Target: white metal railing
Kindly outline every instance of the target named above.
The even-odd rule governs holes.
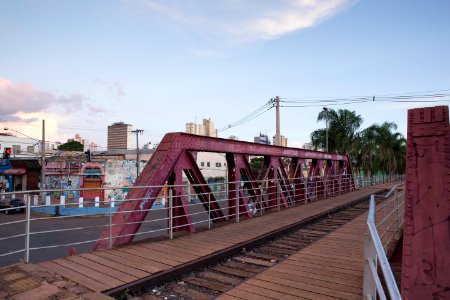
[[[282,205],[289,207],[314,201],[320,198],[332,197],[352,190],[393,181],[403,180],[405,176],[353,177],[353,183],[348,175],[330,177],[306,177],[290,179],[228,182],[209,184],[211,192],[204,194],[207,204],[196,201],[201,195],[191,191],[197,186],[193,184],[177,186],[182,188],[184,194],[176,196],[184,199],[184,205],[174,205],[172,190],[173,186],[157,186],[169,191],[150,200],[160,203],[152,208],[129,211],[116,211],[121,202],[141,201],[144,199],[124,199],[126,195],[122,187],[79,189],[71,189],[70,192],[92,191],[105,192],[115,191],[123,200],[119,200],[113,197],[109,199],[83,199],[83,197],[67,198],[61,195],[68,192],[68,189],[26,191],[20,192],[0,193],[1,199],[23,199],[24,206],[0,209],[0,231],[3,226],[8,226],[7,234],[0,237],[0,266],[5,265],[1,258],[14,256],[17,262],[20,258],[16,256],[22,253],[24,262],[29,262],[31,253],[45,251],[49,249],[60,249],[60,257],[67,253],[67,247],[80,246],[86,251],[90,249],[104,230],[109,227],[109,236],[105,238],[111,248],[113,239],[128,236],[134,236],[138,239],[166,236],[172,239],[174,231],[185,225],[176,225],[173,219],[185,216],[173,216],[173,210],[185,207],[190,211],[186,216],[190,219],[189,226],[210,228],[215,219],[212,214],[211,197],[215,198],[224,215],[225,219],[239,222],[242,208],[239,204],[241,194],[248,200],[247,207],[254,217],[261,216],[268,210],[280,210]],[[113,215],[125,213],[138,212],[146,213],[147,217],[141,222],[130,222],[126,224],[141,223],[140,231],[132,234],[114,235],[113,227],[123,224],[114,224]],[[86,213],[79,209],[93,208],[102,210],[103,217],[85,219]],[[26,210],[24,216],[9,220],[3,214],[18,209]],[[126,187],[127,190],[157,188],[148,186]],[[70,215],[61,215],[62,210],[73,210]],[[236,195],[233,199],[226,196],[232,191]],[[45,209],[54,211],[55,215],[49,216]],[[253,194],[255,187],[258,192]],[[36,214],[37,211],[45,214]],[[80,232],[84,234],[72,234]]]
[[[375,205],[375,195],[371,196],[367,222],[368,230],[365,240],[365,248],[364,255],[365,259],[363,285],[363,293],[366,299],[377,299],[377,294],[379,299],[386,299],[386,295],[380,278],[378,274],[378,267],[380,268],[390,299],[402,299],[387,258],[387,254],[388,247],[392,240],[399,240],[403,226],[404,212],[404,191],[397,192],[399,185],[397,185],[384,197],[385,199],[377,209]],[[376,217],[382,219],[376,223]]]

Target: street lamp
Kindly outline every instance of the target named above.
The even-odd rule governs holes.
[[[327,107],[323,107],[323,111],[324,111],[326,115],[325,119],[326,117],[326,151],[327,153],[329,149],[328,132],[328,109]]]

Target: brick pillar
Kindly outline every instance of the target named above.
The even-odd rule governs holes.
[[[407,165],[404,234],[403,238],[402,293],[402,299],[450,299],[450,143],[450,135],[448,106],[438,106],[436,107],[412,109],[408,111]]]

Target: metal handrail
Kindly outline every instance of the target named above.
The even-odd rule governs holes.
[[[174,224],[169,226],[177,216],[169,216],[170,212],[183,206],[172,203],[172,195],[166,195],[166,206],[161,208],[153,208],[122,211],[115,211],[111,209],[122,202],[142,201],[142,199],[131,199],[115,200],[114,197],[105,201],[85,201],[80,198],[77,202],[62,200],[57,203],[46,199],[43,193],[37,195],[33,195],[35,191],[7,192],[0,193],[0,197],[16,195],[24,198],[25,205],[19,208],[24,208],[26,212],[24,219],[18,221],[6,222],[0,225],[10,225],[23,222],[25,229],[22,233],[1,238],[3,245],[7,239],[18,238],[25,238],[25,248],[20,249],[5,253],[0,253],[1,257],[23,252],[25,262],[29,262],[30,251],[49,249],[92,243],[98,240],[89,239],[82,241],[78,240],[52,245],[46,245],[38,246],[30,244],[30,237],[34,242],[38,236],[46,234],[60,234],[64,232],[97,228],[109,228],[110,247],[112,247],[111,240],[121,237],[132,236],[141,236],[148,233],[168,233],[168,237],[173,237],[173,231],[180,227],[188,225],[194,226],[204,224],[210,229],[211,223],[215,218],[211,216],[211,196],[216,195],[225,195],[226,191],[236,193],[235,198],[221,197],[216,198],[216,202],[221,206],[235,209],[233,213],[228,212],[225,217],[239,222],[242,207],[238,204],[241,191],[246,197],[250,197],[245,187],[245,183],[257,184],[261,195],[251,198],[253,207],[259,206],[259,212],[252,210],[254,216],[261,216],[268,210],[273,209],[280,210],[281,204],[281,194],[292,199],[286,203],[290,207],[295,206],[297,200],[291,198],[290,191],[304,190],[303,203],[305,204],[323,197],[331,197],[354,189],[387,182],[386,180],[401,180],[402,176],[372,178],[354,177],[354,183],[347,182],[351,175],[346,175],[323,177],[316,176],[277,180],[275,179],[268,180],[225,182],[222,189],[202,194],[208,198],[208,208],[206,212],[192,212],[188,215],[194,218],[189,224],[181,225]],[[87,224],[79,225],[67,228],[48,229],[43,230],[33,226],[41,220],[58,220],[83,216],[83,214],[76,213],[71,215],[46,217],[42,216],[31,216],[31,209],[46,207],[70,207],[75,206],[82,207],[90,205],[98,206],[99,202],[103,202],[102,207],[109,208],[104,215],[110,219],[103,224],[91,226]],[[166,217],[158,216],[139,222],[129,222],[125,224],[142,223],[153,223],[147,229],[136,233],[124,234],[113,233],[113,228],[119,225],[112,222],[112,216],[116,214],[124,214],[134,212],[147,212],[151,209],[160,214],[167,213]],[[183,192],[183,195],[176,195],[189,198],[200,195],[195,193],[191,194],[190,190],[195,184],[182,185],[187,189],[187,193]],[[115,190],[119,187],[104,188],[78,189],[72,189],[69,191],[90,190]],[[67,188],[56,190],[45,190],[49,192],[68,192]],[[321,183],[323,187],[322,192],[318,194],[317,182]],[[147,189],[153,187],[145,186],[143,187],[126,187],[130,189]],[[200,203],[190,203],[188,207],[204,206]],[[269,196],[272,200],[276,198],[275,202],[268,202]],[[268,183],[272,184],[273,192],[269,188]],[[0,213],[10,209],[0,209]],[[163,226],[160,221],[169,223]],[[160,197],[155,197],[151,199],[160,199]],[[234,189],[229,187],[234,184]],[[169,187],[167,184],[161,187]],[[211,184],[201,184],[211,186]]]
[[[368,230],[368,235],[366,236],[365,247],[365,259],[364,274],[363,293],[367,299],[377,299],[377,291],[380,299],[387,299],[384,291],[381,285],[380,279],[378,275],[377,268],[378,262],[382,272],[390,298],[396,300],[402,298],[398,288],[382,243],[377,231],[377,226],[375,223],[375,199],[374,195],[371,195],[370,204],[367,222]],[[403,196],[404,194],[395,196],[398,197]]]

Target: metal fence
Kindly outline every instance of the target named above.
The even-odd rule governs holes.
[[[271,210],[279,210],[282,206],[289,207],[341,194],[356,189],[389,182],[403,180],[404,176],[399,176],[353,177],[353,183],[349,177],[315,177],[284,180],[275,180],[227,182],[210,184],[211,193],[195,194],[193,184],[183,185],[183,195],[175,195],[186,200],[182,206],[174,205],[172,190],[169,186],[160,186],[164,191],[156,198],[150,200],[154,202],[151,208],[128,211],[117,211],[118,206],[125,201],[138,201],[142,203],[143,199],[125,199],[128,189],[148,189],[154,187],[123,187],[84,189],[76,189],[75,191],[93,191],[120,190],[122,201],[115,198],[102,199],[98,196],[90,199],[82,198],[66,199],[63,195],[58,198],[49,196],[53,193],[63,194],[68,190],[40,190],[9,193],[0,193],[1,201],[4,202],[9,199],[23,199],[23,206],[0,209],[0,267],[20,261],[29,262],[37,262],[66,256],[70,247],[75,247],[78,252],[90,251],[104,230],[109,228],[109,236],[102,239],[108,241],[110,248],[114,238],[130,235],[113,235],[113,227],[123,224],[114,223],[113,215],[139,212],[147,214],[138,232],[134,234],[134,240],[140,240],[165,237],[172,238],[178,228],[174,219],[182,217],[173,214],[175,209],[186,208],[189,225],[202,230],[210,229],[215,220],[212,213],[211,199],[215,199],[227,220],[238,222],[243,209],[254,217],[261,216]],[[247,199],[246,207],[238,204],[241,195]],[[24,210],[25,214],[5,215],[16,210]],[[256,196],[252,191],[257,185],[259,192]],[[294,195],[302,194],[299,202]],[[227,197],[233,193],[237,196],[231,199]],[[208,199],[206,204],[198,199]]]
[[[381,283],[384,282],[390,299],[402,299],[393,274],[386,254],[391,251],[394,245],[400,238],[403,226],[404,218],[404,191],[397,192],[398,184],[385,197],[386,199],[376,209],[375,199],[374,195],[371,196],[369,212],[367,221],[368,229],[368,233],[365,240],[365,251],[364,255],[365,259],[364,271],[363,288],[364,298],[371,299],[387,299],[385,291]],[[382,278],[379,277],[379,269],[381,270]]]

